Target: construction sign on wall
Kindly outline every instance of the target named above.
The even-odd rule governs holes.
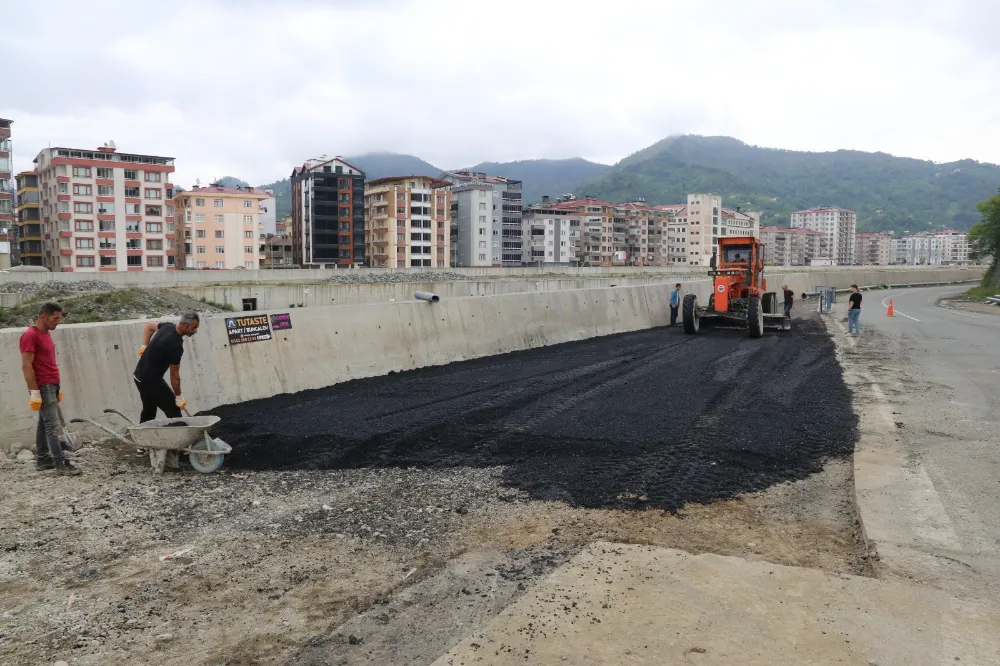
[[[243,317],[230,317],[225,320],[230,344],[233,345],[257,341],[271,340],[272,336],[268,315],[258,315]]]

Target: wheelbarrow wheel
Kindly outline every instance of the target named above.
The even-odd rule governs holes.
[[[196,471],[207,474],[215,472],[223,466],[225,455],[189,453],[189,458],[190,464]],[[211,437],[206,436],[190,448],[197,450],[222,450]]]

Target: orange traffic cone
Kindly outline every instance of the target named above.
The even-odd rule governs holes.
[[[890,297],[888,305],[887,312],[888,313],[886,313],[888,317],[894,317],[894,312],[893,301]]]

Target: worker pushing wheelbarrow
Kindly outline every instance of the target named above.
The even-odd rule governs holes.
[[[200,473],[213,473],[223,465],[225,455],[231,453],[232,448],[220,439],[211,437],[207,431],[221,420],[218,416],[191,416],[176,418],[157,419],[135,424],[119,411],[105,408],[104,413],[115,414],[130,423],[125,433],[121,434],[91,419],[79,418],[70,419],[72,423],[89,423],[122,442],[145,449],[148,453],[151,466],[155,474],[162,474],[166,467],[178,468],[180,454],[186,453],[193,468]]]

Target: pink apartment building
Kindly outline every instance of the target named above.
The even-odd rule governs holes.
[[[191,190],[178,193],[174,200],[181,240],[178,249],[178,266],[188,269],[244,269],[253,270],[259,268],[259,238],[262,230],[260,203],[274,196],[269,192],[251,187],[243,188],[224,187],[214,184],[207,187],[195,187]]]
[[[92,150],[46,147],[34,160],[39,180],[43,242],[43,265],[55,272],[156,271],[173,270],[175,266],[175,243],[172,174],[174,170],[174,158],[121,153],[111,144]]]

